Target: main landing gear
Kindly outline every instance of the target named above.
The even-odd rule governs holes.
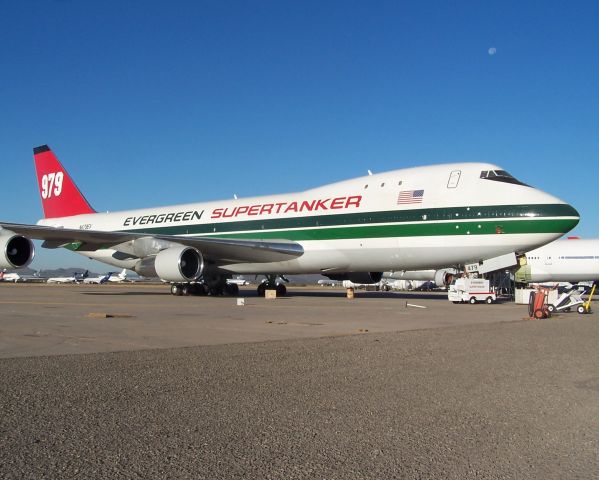
[[[170,288],[171,294],[177,296],[190,296],[188,295],[201,296],[205,295],[216,296],[222,295],[235,296],[239,294],[239,286],[235,284],[231,284],[225,283],[224,285],[210,286],[204,283],[173,283]]]
[[[172,295],[181,296],[195,295],[198,296],[204,295],[217,296],[223,295],[236,296],[239,292],[239,286],[236,284],[229,284],[227,281],[227,277],[223,275],[213,275],[207,276],[205,275],[200,281],[187,283],[172,283],[170,287]]]
[[[282,283],[277,281],[278,275],[266,275],[266,280],[259,284],[257,291],[259,296],[265,296],[265,292],[272,289],[276,290],[277,296],[284,296],[287,291],[286,286]],[[279,277],[284,281],[288,281],[283,276]]]
[[[222,295],[235,296],[239,295],[239,285],[232,283],[227,283],[226,277],[222,276],[205,277],[201,281],[188,283],[171,283],[170,288],[171,294],[177,296],[187,296],[191,295],[198,296],[208,295],[213,296],[218,296]],[[266,290],[275,289],[278,297],[286,295],[287,290],[285,284],[288,280],[281,276],[275,275],[266,275],[266,280],[259,284],[257,288],[257,292],[259,296],[265,296]]]

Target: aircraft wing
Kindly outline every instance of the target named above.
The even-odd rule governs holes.
[[[165,235],[155,235],[146,233],[116,232],[62,228],[35,225],[4,223],[0,221],[0,230],[5,229],[32,239],[44,240],[43,246],[47,248],[57,248],[73,244],[77,245],[76,251],[94,251],[107,248],[113,248],[125,243],[141,239],[155,239],[196,248],[205,256],[220,264],[242,262],[258,263],[290,260],[303,255],[303,247],[298,243],[287,240],[236,239],[209,237],[200,237]]]

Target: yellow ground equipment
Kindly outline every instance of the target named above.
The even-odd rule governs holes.
[[[576,311],[580,314],[590,313],[592,312],[591,307],[592,298],[594,294],[597,284],[598,283],[594,283],[590,293],[589,297],[583,304],[578,306]]]

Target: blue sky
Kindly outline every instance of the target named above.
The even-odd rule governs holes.
[[[484,2],[224,1],[45,1],[3,2],[0,18],[0,160],[2,167],[0,220],[33,223],[42,215],[31,158],[34,145],[50,144],[95,209],[101,211],[190,202],[300,190],[341,179],[408,166],[459,161],[486,161],[497,163],[522,180],[565,199],[580,211],[582,219],[574,234],[599,237],[599,216],[594,212],[599,166],[599,28],[599,1]],[[34,267],[80,266],[107,269],[73,254],[38,249]]]

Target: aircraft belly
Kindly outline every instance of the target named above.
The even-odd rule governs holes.
[[[416,270],[441,268],[459,264],[471,263],[520,250],[532,242],[544,244],[554,239],[557,234],[549,233],[534,233],[536,234],[435,236],[391,238],[346,239],[322,241],[301,241],[305,253],[297,259],[283,262],[257,263],[242,263],[226,265],[222,268],[235,273],[305,273],[363,271]]]

